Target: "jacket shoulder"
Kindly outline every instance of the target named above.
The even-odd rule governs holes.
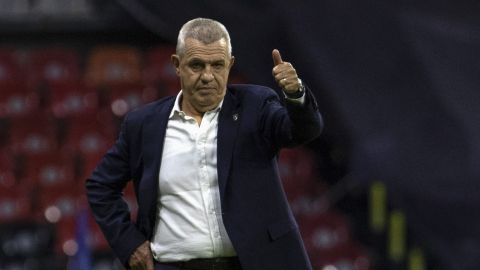
[[[268,87],[259,85],[249,84],[232,84],[228,86],[228,90],[235,96],[239,97],[240,98],[250,98],[254,97],[261,98],[278,97],[279,93],[276,91]]]
[[[146,104],[127,113],[126,118],[127,119],[135,121],[141,120],[147,116],[155,112],[161,111],[163,109],[170,106],[174,102],[175,98],[175,96],[169,96],[153,102]]]

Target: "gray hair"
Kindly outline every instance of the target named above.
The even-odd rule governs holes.
[[[224,39],[227,44],[227,52],[230,57],[232,53],[232,48],[229,34],[225,26],[219,22],[211,19],[203,18],[197,18],[192,20],[191,20],[184,24],[181,29],[178,36],[176,50],[176,54],[180,56],[184,55],[185,49],[185,40],[188,38],[192,38],[201,42],[207,45],[220,40]]]

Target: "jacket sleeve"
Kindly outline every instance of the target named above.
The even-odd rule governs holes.
[[[86,182],[86,188],[89,204],[95,218],[114,252],[126,266],[130,256],[138,246],[147,240],[144,235],[140,232],[130,218],[130,212],[127,203],[123,200],[123,196],[122,192],[127,183],[132,177],[131,167],[129,163],[130,156],[129,145],[130,141],[129,138],[128,117],[126,117],[123,123],[119,137],[112,148],[106,154]]]
[[[278,151],[281,147],[292,147],[307,143],[319,136],[323,128],[323,120],[321,115],[318,110],[318,105],[311,91],[306,86],[305,95],[305,99],[303,104],[290,101],[282,96],[272,92],[265,100],[261,109],[260,126],[262,128],[263,136],[267,143],[272,146],[274,151]]]

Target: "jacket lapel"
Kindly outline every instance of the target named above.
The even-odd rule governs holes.
[[[158,192],[158,175],[160,167],[166,130],[169,115],[173,106],[175,98],[174,97],[157,106],[151,114],[146,117],[143,130],[142,150],[143,152],[144,166],[141,188],[150,191],[142,193],[143,198],[140,198],[148,208],[144,214],[148,215],[150,220],[150,226],[153,226],[155,221],[156,207]]]
[[[239,109],[237,100],[230,90],[227,90],[219,117],[217,140],[217,168],[221,202],[224,202],[225,190],[227,183],[236,137],[241,115],[239,113]]]

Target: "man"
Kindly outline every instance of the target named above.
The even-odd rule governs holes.
[[[278,174],[276,156],[281,147],[298,145],[313,139],[321,133],[322,121],[315,101],[309,90],[304,88],[292,64],[282,61],[279,50],[273,50],[273,76],[284,93],[280,95],[268,88],[254,85],[227,85],[228,75],[234,61],[228,32],[222,24],[214,20],[199,18],[186,23],[179,32],[176,54],[171,57],[182,87],[178,95],[160,100],[128,114],[125,119],[117,142],[108,152],[86,183],[89,201],[95,217],[115,253],[126,266],[132,269],[194,269],[257,270],[274,269],[311,269],[295,222],[286,200]],[[131,222],[127,205],[122,199],[122,191],[129,180],[133,181],[138,203],[138,215],[136,223]]]

